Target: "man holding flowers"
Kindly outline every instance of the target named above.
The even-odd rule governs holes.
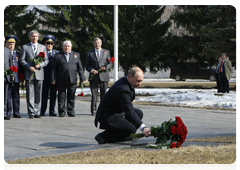
[[[101,48],[102,42],[101,38],[96,38],[93,40],[93,44],[95,48],[87,52],[86,63],[86,69],[89,73],[89,77],[90,87],[92,95],[91,102],[91,115],[95,117],[97,106],[98,86],[99,84],[100,86],[100,99],[102,100],[104,95],[105,95],[108,85],[109,78],[109,74],[108,70],[112,67],[111,59],[109,50]]]
[[[24,68],[25,72],[24,74],[26,85],[26,94],[27,106],[29,118],[41,118],[40,114],[41,108],[42,86],[42,85],[44,78],[44,72],[43,68],[49,63],[48,58],[46,54],[47,54],[46,47],[43,45],[38,43],[39,36],[39,32],[35,30],[34,30],[30,32],[30,36],[31,42],[25,45],[23,45],[21,52],[20,58],[21,64]],[[38,62],[36,61],[41,61],[42,62]]]
[[[16,118],[21,118],[21,116],[19,112],[20,110],[20,105],[19,86],[20,81],[19,76],[19,72],[20,74],[23,72],[23,68],[21,67],[19,58],[21,53],[15,50],[15,45],[17,40],[17,36],[15,35],[9,35],[7,36],[6,37],[6,47],[11,50],[11,58],[13,66],[16,70],[12,80],[9,85],[8,90],[8,100],[7,105],[8,109],[7,114],[10,120],[12,110],[13,112],[13,117]]]
[[[145,126],[142,121],[143,113],[140,109],[134,108],[132,102],[135,98],[135,88],[138,88],[141,84],[143,80],[144,76],[143,71],[139,67],[135,67],[130,69],[128,76],[124,77],[120,79],[110,88],[101,101],[100,105],[99,105],[95,119],[95,126],[97,127],[98,121],[100,124],[100,129],[104,129],[106,130],[94,137],[98,144],[112,143],[120,141],[127,141],[132,140],[129,134],[136,133],[137,129],[140,129],[145,137],[150,137],[151,133],[150,129]]]
[[[7,114],[7,105],[8,91],[8,87],[11,80],[11,76],[7,74],[6,74],[5,70],[10,68],[11,65],[12,67],[11,53],[10,49],[9,49],[5,47],[4,48],[4,119],[8,119],[9,121],[10,117]],[[5,42],[5,36],[4,38],[4,44]]]

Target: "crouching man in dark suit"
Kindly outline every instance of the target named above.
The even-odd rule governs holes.
[[[58,107],[59,117],[64,117],[66,113],[71,117],[75,117],[75,95],[77,84],[77,74],[79,74],[80,80],[82,82],[86,80],[80,58],[80,54],[76,52],[72,51],[72,45],[71,41],[64,41],[63,46],[63,51],[57,54],[55,54],[53,63],[52,76],[52,84],[55,84],[57,81],[58,95]],[[67,91],[67,109],[66,111],[65,107],[66,89]]]
[[[142,121],[143,116],[143,112],[139,109],[133,107],[132,102],[135,98],[135,89],[133,88],[138,88],[141,84],[143,80],[144,76],[143,72],[139,67],[131,68],[127,77],[123,77],[116,82],[108,91],[103,98],[98,108],[97,113],[95,119],[95,126],[97,127],[98,121],[100,124],[100,129],[104,129],[106,130],[94,137],[98,144],[112,143],[120,141],[127,141],[132,140],[129,134],[136,133],[137,129],[140,129],[145,137],[150,137],[151,133],[150,129],[145,126]]]

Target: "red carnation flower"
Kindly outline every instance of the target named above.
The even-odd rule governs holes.
[[[78,96],[81,96],[81,94],[78,94]]]
[[[11,65],[9,69],[12,71],[14,71],[13,65],[12,67]]]
[[[177,123],[178,122],[183,123],[181,118],[177,116],[175,118]]]
[[[178,127],[182,126],[182,123],[177,121],[176,122],[176,126]]]
[[[12,70],[16,73],[18,71],[17,66],[14,66],[13,69],[15,70]]]
[[[84,93],[82,91],[81,96],[84,96]]]
[[[175,129],[177,129],[176,135],[177,133],[178,135],[182,132],[182,128],[183,127],[179,126]]]
[[[176,148],[176,146],[175,142],[171,142],[173,143],[169,146],[172,148]]]
[[[112,62],[113,64],[115,60],[114,57],[110,57],[112,58]]]
[[[112,59],[108,59],[109,63],[111,60]]]
[[[181,145],[180,142],[177,142],[176,146],[178,149]]]
[[[175,126],[171,126],[171,132],[174,136],[176,134],[177,130],[177,128]]]
[[[180,140],[184,142],[186,138],[186,134],[183,132],[181,132],[180,136]]]
[[[46,58],[45,57],[45,52],[41,52],[37,55],[40,57]]]

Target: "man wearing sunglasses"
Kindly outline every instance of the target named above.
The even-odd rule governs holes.
[[[56,116],[55,110],[56,100],[57,85],[55,84],[51,84],[51,72],[53,63],[54,55],[58,53],[60,53],[59,52],[53,49],[53,46],[55,41],[55,37],[52,35],[46,35],[42,40],[42,45],[43,43],[46,48],[49,61],[48,65],[44,68],[44,77],[42,93],[42,103],[41,112],[41,116],[45,116],[45,111],[46,113],[48,99],[50,99],[49,104],[50,104],[49,109],[49,116]]]

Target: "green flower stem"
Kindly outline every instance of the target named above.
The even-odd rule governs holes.
[[[29,80],[29,82],[30,84],[32,79],[33,79],[34,74],[33,72]]]

